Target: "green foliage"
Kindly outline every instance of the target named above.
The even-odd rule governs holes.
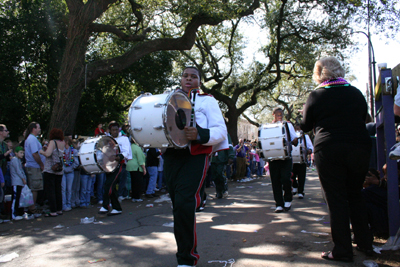
[[[97,81],[90,83],[88,87],[83,92],[76,121],[75,133],[81,135],[93,135],[95,129],[99,123],[107,124],[113,120],[117,121],[121,124],[126,123],[126,118],[129,106],[138,95],[142,92],[149,92],[158,95],[174,84],[170,79],[172,68],[172,61],[173,53],[169,52],[158,52],[144,57],[129,68],[120,73],[108,75],[103,77]],[[98,54],[92,54],[91,57],[98,57]],[[90,58],[90,60],[95,60],[95,58]]]
[[[47,0],[45,1],[9,1],[0,3],[0,52],[0,59],[1,65],[0,76],[2,83],[0,90],[1,99],[0,104],[1,108],[0,121],[8,126],[11,131],[11,138],[15,141],[31,121],[38,121],[46,130],[55,96],[55,91],[58,81],[58,72],[65,43],[64,37],[66,26],[63,20],[65,13],[65,6],[61,3]]]

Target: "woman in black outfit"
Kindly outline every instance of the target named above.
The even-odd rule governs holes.
[[[367,104],[361,92],[343,79],[345,73],[338,60],[332,56],[317,61],[315,64],[313,78],[319,85],[309,96],[304,108],[301,126],[304,133],[314,129],[315,135],[314,146],[315,162],[321,183],[325,193],[330,213],[331,230],[334,247],[332,251],[323,252],[321,257],[328,260],[347,261],[353,261],[351,234],[349,224],[350,218],[358,250],[362,251],[368,255],[372,254],[372,235],[369,229],[366,208],[361,193],[364,180],[368,170],[371,148],[371,141],[365,126],[365,121],[367,113]]]

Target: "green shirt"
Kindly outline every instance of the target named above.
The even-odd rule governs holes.
[[[143,172],[143,168],[140,166],[145,165],[145,155],[142,150],[138,145],[134,144],[131,145],[132,155],[132,160],[129,160],[127,164],[126,165],[126,170],[129,171],[138,171]]]

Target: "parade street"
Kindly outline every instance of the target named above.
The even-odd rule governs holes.
[[[307,179],[304,199],[293,198],[291,211],[282,213],[274,213],[275,206],[269,176],[246,183],[229,182],[229,197],[222,199],[215,199],[215,188],[207,188],[209,199],[204,211],[197,213],[197,229],[199,260],[198,267],[241,267],[294,266],[298,267],[321,266],[364,266],[364,260],[380,260],[376,258],[369,258],[354,249],[355,256],[353,263],[334,262],[321,259],[321,252],[332,250],[332,245],[327,207],[322,198],[320,185],[316,172],[309,170],[307,174]],[[122,202],[123,214],[116,216],[105,216],[96,214],[100,205],[95,205],[87,209],[75,209],[55,218],[41,218],[34,220],[0,224],[1,255],[19,255],[10,261],[1,264],[1,266],[45,266],[99,266],[170,267],[177,266],[175,257],[176,249],[172,225],[172,215],[171,204],[165,201],[156,203],[157,197],[140,203],[132,203],[129,199]],[[95,217],[95,223],[82,224],[80,219]],[[395,266],[386,262],[383,266]]]

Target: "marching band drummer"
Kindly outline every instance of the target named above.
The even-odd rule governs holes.
[[[200,194],[200,190],[207,174],[207,169],[209,165],[209,155],[213,152],[229,148],[226,125],[217,101],[210,95],[202,94],[198,94],[198,89],[201,84],[201,79],[199,70],[194,67],[188,67],[183,71],[181,82],[182,91],[187,94],[194,104],[192,111],[195,115],[195,125],[191,126],[185,126],[184,130],[187,138],[190,142],[189,146],[184,149],[178,149],[168,148],[164,154],[164,172],[168,189],[173,205],[174,227],[174,233],[178,250],[176,254],[178,263],[178,267],[184,267],[195,266],[199,258],[197,251],[196,219],[195,212],[200,205],[201,199]]]
[[[126,172],[126,162],[132,158],[132,154],[130,144],[128,137],[121,135],[119,129],[119,124],[115,121],[109,122],[108,129],[110,130],[110,134],[117,142],[120,149],[120,154],[115,155],[115,159],[120,165],[111,172],[106,172],[106,179],[104,183],[104,188],[103,201],[102,206],[99,211],[99,214],[106,214],[110,216],[114,215],[118,215],[122,213],[122,209],[119,201],[118,200],[118,193],[116,189],[116,184],[121,182],[121,178]],[[109,208],[110,200],[112,205],[112,209],[109,213]]]
[[[292,169],[293,177],[292,175],[293,183],[293,194],[294,196],[297,192],[298,194],[298,198],[303,200],[304,196],[304,189],[306,177],[307,163],[308,162],[303,162],[301,163],[293,163],[293,171]],[[306,144],[307,154],[311,154],[313,151],[313,146],[310,137],[306,134],[304,134]],[[297,132],[301,131],[300,125],[297,122],[294,126],[295,131]]]
[[[269,161],[269,167],[272,186],[274,197],[276,203],[276,207],[275,212],[278,213],[285,211],[289,211],[291,207],[292,195],[291,173],[292,169],[292,157],[282,160],[275,160]],[[287,122],[290,138],[292,140],[286,140],[289,144],[290,149],[292,145],[297,146],[298,140],[296,133],[293,126],[290,122]],[[273,111],[274,118],[273,123],[282,122],[283,120],[283,111],[281,107],[276,107]],[[284,192],[283,195],[282,188]],[[286,139],[288,138],[286,135]]]

